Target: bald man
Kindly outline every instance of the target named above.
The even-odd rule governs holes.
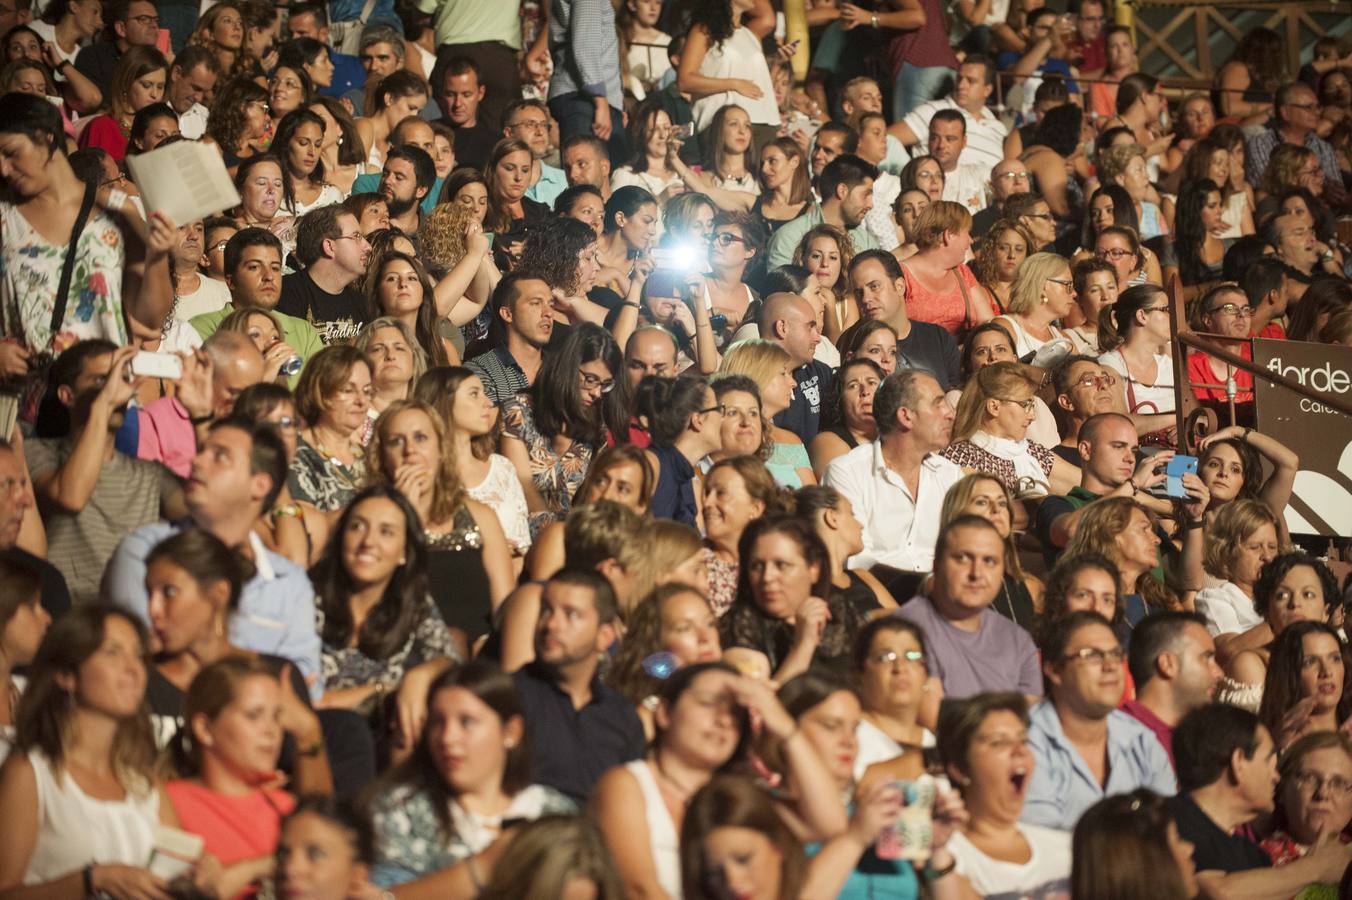
[[[632,388],[636,388],[643,377],[650,375],[661,378],[674,378],[677,374],[677,354],[678,350],[676,338],[666,329],[656,324],[637,328],[626,343],[624,357],[626,372]]]
[[[830,391],[834,373],[830,366],[815,359],[814,354],[822,338],[819,322],[814,308],[799,294],[776,293],[768,296],[763,302],[760,320],[761,337],[782,346],[790,355],[795,387],[789,407],[774,417],[774,423],[798,435],[806,445],[819,431],[823,396]]]

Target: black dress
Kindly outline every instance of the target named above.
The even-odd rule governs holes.
[[[869,587],[858,582],[842,590],[834,588],[827,601],[831,616],[823,630],[812,663],[812,667],[821,667],[841,677],[848,677],[851,671],[854,635],[866,624],[868,613],[879,606]],[[751,599],[738,598],[719,622],[723,647],[745,647],[766,653],[772,672],[778,669],[794,646],[795,626],[786,621],[768,615]]]
[[[492,610],[491,589],[482,558],[483,540],[480,529],[468,507],[462,505],[455,513],[452,530],[439,534],[428,533],[429,569],[429,590],[446,625],[464,631],[470,644],[489,630]]]
[[[1003,579],[1001,589],[991,606],[993,610],[1026,630],[1030,631],[1034,629],[1037,616],[1031,595],[1022,579],[1006,575]]]

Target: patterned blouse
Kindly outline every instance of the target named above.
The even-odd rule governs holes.
[[[595,449],[593,445],[577,440],[562,455],[555,451],[552,441],[538,430],[534,422],[529,393],[522,393],[502,403],[503,434],[517,439],[525,445],[529,459],[533,482],[548,507],[546,511],[530,514],[530,526],[532,538],[536,538],[543,527],[552,522],[562,520],[570,509],[572,498],[584,479]]]
[[[715,615],[721,618],[732,606],[736,596],[739,568],[738,563],[725,561],[711,549],[706,547],[703,551],[708,575],[710,605]]]
[[[378,795],[370,805],[376,841],[376,863],[370,877],[377,887],[388,888],[449,867],[477,853],[498,837],[502,822],[517,819],[533,820],[545,815],[575,813],[576,805],[558,790],[533,783],[516,794],[507,810],[499,817],[481,816],[467,811],[454,800],[450,800],[451,834],[445,833],[435,811],[433,797],[412,786],[398,785]]]
[[[428,597],[421,614],[403,645],[386,659],[376,659],[367,655],[357,647],[335,647],[325,643],[322,648],[321,669],[326,691],[381,683],[392,689],[398,685],[407,671],[431,659],[446,657],[456,661],[460,660],[459,651],[434,602]]]
[[[765,652],[773,672],[778,669],[794,646],[795,627],[786,620],[775,618],[764,612],[754,600],[744,599],[735,602],[719,622],[723,648],[744,647]],[[824,627],[812,663],[845,676],[851,666],[853,637],[867,622],[870,609],[865,607],[858,592],[845,593],[833,590],[827,601],[831,616]]]
[[[1013,462],[999,457],[965,440],[951,444],[940,454],[961,467],[988,474],[997,478],[1015,495],[1022,493]],[[1045,474],[1050,475],[1054,464],[1055,456],[1048,448],[1030,440],[1027,444],[1029,454],[1035,459]]]
[[[324,513],[345,507],[355,495],[365,478],[365,459],[359,455],[351,465],[341,464],[331,457],[322,454],[302,437],[298,436],[296,453],[290,465],[287,486],[293,501],[310,503]]]

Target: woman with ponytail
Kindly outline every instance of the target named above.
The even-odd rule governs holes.
[[[1175,374],[1171,357],[1158,351],[1172,339],[1170,325],[1171,311],[1167,294],[1158,285],[1144,284],[1131,287],[1122,292],[1115,303],[1101,311],[1099,327],[1099,345],[1107,350],[1097,358],[1100,363],[1116,372],[1123,379],[1127,411],[1133,415],[1158,417],[1149,424],[1154,428],[1169,429],[1173,423]]]
[[[723,448],[721,435],[724,408],[705,378],[693,375],[670,379],[648,376],[640,382],[636,399],[638,412],[646,420],[652,441],[647,455],[656,475],[651,511],[654,517],[672,519],[691,526],[697,525],[700,508],[695,487],[696,467],[706,456]]]

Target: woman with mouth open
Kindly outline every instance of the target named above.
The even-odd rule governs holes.
[[[985,693],[945,707],[940,713],[938,747],[949,777],[961,793],[969,815],[966,825],[954,835],[948,846],[956,860],[956,873],[966,879],[977,895],[1026,896],[1069,896],[1071,865],[1071,835],[1066,832],[1019,822],[1034,765],[1027,734],[1028,718],[1026,700],[1016,693]]]
[[[727,663],[707,662],[681,668],[662,685],[660,700],[654,715],[658,734],[645,758],[613,768],[604,775],[592,795],[592,809],[631,896],[681,897],[681,858],[679,837],[687,807],[696,793],[718,775],[738,768],[745,764],[752,714],[762,722],[762,731],[782,743],[784,768],[798,787],[797,799],[791,802],[795,815],[813,833],[831,836],[843,831],[848,821],[829,771],[767,683],[739,675]]]
[[[1337,732],[1352,713],[1352,687],[1348,681],[1352,674],[1345,649],[1336,631],[1323,622],[1299,621],[1290,625],[1273,643],[1259,714],[1260,719],[1272,734],[1280,751],[1297,739],[1313,732]]]

